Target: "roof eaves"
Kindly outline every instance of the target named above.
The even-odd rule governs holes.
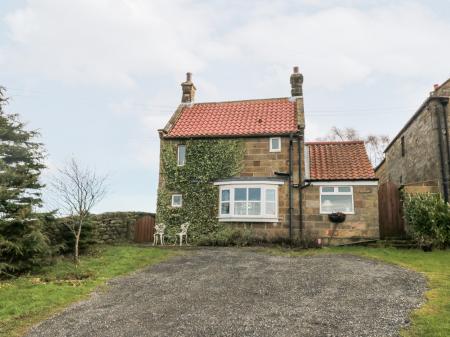
[[[369,177],[351,178],[341,178],[337,177],[335,178],[314,178],[304,179],[307,181],[378,181],[379,179],[380,178],[374,177]]]
[[[336,145],[359,144],[364,144],[364,141],[362,140],[353,140],[349,141],[321,141],[305,142],[305,145],[328,145]]]
[[[385,163],[386,159],[387,158],[383,158],[383,159],[374,169],[375,172],[382,167],[382,165]]]
[[[183,110],[187,105],[186,103],[181,103],[174,112],[169,120],[163,129],[162,128],[163,133],[168,134],[175,125],[178,120],[180,117]]]

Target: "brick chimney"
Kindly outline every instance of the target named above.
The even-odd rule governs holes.
[[[293,72],[290,77],[291,89],[291,93],[292,97],[296,97],[303,96],[302,88],[303,80],[303,76],[299,71],[299,67],[294,65]]]
[[[194,101],[195,94],[196,90],[196,88],[192,81],[192,73],[188,72],[186,75],[186,81],[182,83],[181,82],[182,90],[182,103],[190,103]]]

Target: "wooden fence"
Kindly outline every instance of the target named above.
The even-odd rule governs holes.
[[[147,215],[138,219],[135,224],[134,235],[134,241],[138,243],[142,243],[153,242],[154,229],[155,225],[155,219],[154,215]]]
[[[390,181],[379,186],[379,213],[380,239],[404,237],[405,232],[402,209],[402,204],[400,192],[397,186]]]

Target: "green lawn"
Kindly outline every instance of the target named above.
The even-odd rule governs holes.
[[[0,337],[6,337],[21,336],[31,325],[51,315],[71,303],[84,298],[96,288],[105,284],[108,279],[142,268],[150,264],[156,263],[175,255],[177,251],[127,245],[99,247],[93,256],[82,256],[80,264],[76,269],[70,260],[62,259],[54,265],[45,268],[38,273],[13,280],[0,282]]]
[[[296,251],[292,250],[272,250],[276,255],[280,253],[293,256],[328,253],[335,254],[352,254],[381,260],[385,262],[396,264],[416,271],[425,274],[428,280],[429,291],[426,292],[427,302],[412,314],[412,323],[410,327],[401,332],[403,337],[450,337],[450,250],[444,251],[435,251],[427,253],[417,250],[404,250],[392,248],[374,248],[352,247],[336,247],[317,250]]]

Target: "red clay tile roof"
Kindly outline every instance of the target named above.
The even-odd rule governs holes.
[[[295,101],[292,101],[287,98],[277,98],[275,99],[264,99],[241,101],[218,102],[210,103],[195,103],[191,106],[185,106],[178,117],[174,124],[168,132],[165,137],[172,138],[180,137],[227,136],[270,135],[287,134],[298,130],[297,126],[296,107]]]
[[[309,152],[310,180],[363,180],[376,179],[373,169],[368,157],[363,141],[343,141],[341,142],[314,142],[304,143],[308,146]]]

